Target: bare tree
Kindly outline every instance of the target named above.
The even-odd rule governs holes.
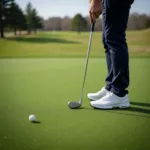
[[[51,18],[50,18],[44,21],[44,30],[51,30],[55,31],[56,30],[60,31],[61,29],[61,18],[59,17],[53,17]]]
[[[72,19],[67,16],[62,19],[61,28],[63,31],[70,31],[71,29],[71,25]]]
[[[150,16],[146,14],[144,14],[132,13],[129,18],[128,23],[128,30],[139,30],[143,29],[150,28]]]

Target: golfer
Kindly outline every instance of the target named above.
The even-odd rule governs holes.
[[[128,91],[127,89],[129,85],[129,62],[128,47],[126,41],[126,31],[129,14],[131,5],[132,4],[134,0],[90,0],[90,8],[89,10],[91,23],[96,21],[96,20],[102,13],[103,21],[103,33],[102,37],[106,55],[106,60],[108,72],[106,79],[106,86],[96,93],[90,93],[87,95],[90,100],[91,98],[91,106],[101,109],[123,108],[127,108],[130,107],[129,99],[128,95]]]

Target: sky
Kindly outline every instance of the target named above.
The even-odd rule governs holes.
[[[89,4],[89,0],[16,0],[16,1],[23,10],[25,10],[25,8],[28,2],[31,2],[33,6],[38,12],[38,14],[46,19],[50,17],[58,16],[62,17],[67,16],[73,17],[75,14],[80,13],[84,16],[87,16],[88,14]],[[131,12],[144,13],[150,14],[150,0],[135,0],[135,1],[131,8]]]

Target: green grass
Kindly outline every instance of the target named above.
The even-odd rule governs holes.
[[[131,84],[129,88],[130,94],[131,108],[127,110],[108,110],[104,111],[92,109],[89,105],[89,101],[86,97],[87,92],[94,92],[100,89],[105,83],[106,68],[105,59],[93,58],[90,59],[84,94],[83,109],[75,110],[70,110],[67,106],[67,102],[71,100],[78,101],[82,84],[85,59],[81,58],[66,58],[34,59],[0,59],[0,96],[0,150],[82,150],[142,150],[146,150],[150,149],[150,101],[149,103],[150,93],[149,91],[150,87],[149,81],[150,71],[150,58],[132,58],[130,61]],[[33,124],[28,121],[28,116],[31,114],[35,114],[40,124]],[[23,47],[23,42],[18,44]],[[13,45],[13,40],[9,42]]]
[[[0,57],[4,58],[13,57],[81,57],[85,56],[87,50],[87,46],[89,37],[89,33],[87,32],[80,35],[79,35],[75,32],[41,32],[36,35],[17,37],[9,36],[4,39],[0,39]],[[146,30],[138,31],[128,31],[127,34],[127,40],[129,47],[130,56],[150,56],[150,29]],[[104,51],[102,43],[101,34],[101,32],[96,32],[94,34],[92,46],[91,56],[94,57],[105,56]]]
[[[83,73],[85,62],[85,58],[78,58],[86,55],[89,33],[82,33],[81,35],[71,32],[41,32],[36,35],[16,37],[10,36],[4,39],[0,39],[0,97],[0,150],[71,150],[101,150],[133,150],[150,149],[150,101],[149,103],[150,93],[149,91],[150,87],[149,81],[150,73],[150,30],[144,30],[142,31],[127,31],[127,40],[131,57],[130,62],[130,67],[131,83],[129,88],[131,105],[130,109],[124,110],[107,110],[105,111],[92,109],[89,105],[89,101],[86,97],[87,92],[95,92],[105,85],[106,67],[105,58],[96,58],[104,55],[104,50],[101,41],[101,33],[94,33],[91,54],[85,88],[84,95],[83,109],[75,110],[70,110],[67,106],[68,101],[79,101],[83,77]],[[29,114],[35,114],[37,118],[41,123],[37,124],[33,124],[28,121]],[[148,58],[136,58],[144,56]]]

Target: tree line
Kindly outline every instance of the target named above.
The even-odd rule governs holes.
[[[77,32],[85,31],[89,31],[90,25],[89,17],[84,17],[80,14],[78,14],[73,17],[74,18],[67,17],[67,16],[63,18],[57,17],[53,17],[49,18],[46,20],[44,20],[44,30],[57,31],[79,31]],[[129,17],[127,28],[129,30],[141,30],[143,29],[150,28],[150,15],[145,14],[131,13]],[[95,31],[102,31],[102,18],[100,17],[97,21],[95,25]],[[119,21],[118,22],[119,24]]]
[[[38,28],[43,28],[43,24],[42,21],[43,21],[42,17],[39,16],[35,8],[34,9],[31,3],[28,3],[24,12],[23,11],[15,1],[16,0],[0,0],[0,35],[2,39],[4,36],[4,30],[12,30],[14,31],[14,35],[17,35],[17,32],[18,30],[20,35],[22,30],[27,30],[27,33],[30,34],[31,34],[32,30],[35,34]]]
[[[73,18],[68,17],[70,16],[65,16],[64,18],[58,17],[51,17],[46,20],[43,21],[44,30],[47,31],[77,31],[79,33],[85,31],[83,32],[88,31],[89,31],[90,26],[89,17],[84,17],[80,14],[76,14]],[[96,23],[95,28],[96,31],[98,31],[102,29],[102,19],[99,18]]]
[[[15,1],[16,0],[0,0],[0,31],[1,37],[4,37],[4,30],[7,30],[14,31],[14,35],[17,35],[18,30],[20,35],[22,30],[26,30],[27,34],[36,33],[37,28],[38,29],[42,29],[46,31],[76,31],[79,33],[83,31],[89,31],[90,25],[89,17],[84,17],[80,14],[76,14],[73,18],[71,18],[67,16],[63,18],[57,17],[51,17],[45,20],[40,16],[38,14],[37,10],[33,7],[31,3],[28,3],[25,10],[23,11]],[[150,28],[150,15],[145,14],[132,13],[129,17],[127,29],[130,30],[139,30],[143,29]],[[97,21],[95,25],[95,31],[101,31],[102,29],[102,18],[100,17]]]

